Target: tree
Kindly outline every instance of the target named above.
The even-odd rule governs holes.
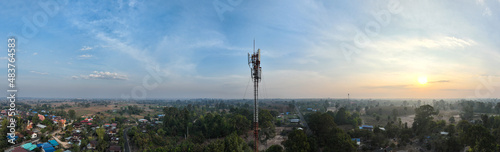
[[[500,102],[498,102],[495,107],[497,113],[500,114]]]
[[[431,105],[424,105],[417,108],[415,109],[416,115],[414,119],[413,127],[412,127],[417,135],[424,135],[428,133],[429,131],[430,124],[433,119],[432,115],[436,115],[438,114]]]
[[[75,110],[71,109],[68,111],[69,116],[71,119],[75,119],[76,115],[76,114]]]
[[[225,151],[228,152],[234,152],[234,151],[238,152],[242,152],[249,148],[245,141],[235,133],[232,133],[224,139],[224,143]]]
[[[474,125],[470,127],[466,131],[461,134],[461,139],[463,143],[467,145],[472,147],[473,151],[494,151],[496,150],[495,137],[491,134],[489,130],[482,125]]]
[[[230,121],[233,126],[233,127],[237,132],[240,135],[244,133],[250,129],[250,127],[249,127],[251,123],[245,116],[238,114],[237,114],[233,116]]]
[[[326,144],[326,139],[327,139],[330,132],[336,125],[332,116],[327,113],[320,114],[322,113],[318,112],[315,112],[317,113],[313,113],[309,118],[309,124],[310,128],[314,134],[318,137],[319,143],[322,146]]]
[[[269,147],[266,151],[267,152],[283,152],[283,147],[279,145],[273,145]]]
[[[98,140],[104,140],[105,130],[104,128],[100,128],[96,129],[96,132],[98,136]]]
[[[208,152],[220,152],[224,151],[225,148],[224,141],[219,139],[217,140],[214,142],[213,142],[206,146],[205,151]]]
[[[284,147],[287,152],[308,152],[310,149],[310,144],[306,141],[309,141],[306,139],[308,139],[304,131],[295,129],[297,130],[294,130],[290,133],[288,134],[288,138],[287,140],[283,142]]]
[[[5,148],[11,145],[9,143],[8,145],[7,139],[6,137],[5,139],[5,135],[8,133],[7,127],[1,127],[0,130],[1,135],[3,135],[4,137],[2,138],[0,138],[0,148]],[[1,119],[1,125],[3,126],[7,126],[9,123],[7,119],[3,119],[2,121]]]
[[[466,120],[468,121],[472,119],[474,114],[474,109],[473,111],[474,103],[471,101],[468,101],[460,103],[462,104],[462,111],[460,115],[460,116],[462,120]]]
[[[32,120],[33,124],[37,124],[41,122],[41,121],[38,116],[39,115],[34,115],[33,117],[32,115]]]
[[[335,117],[335,123],[339,125],[349,124],[348,119],[350,116],[349,111],[348,113],[344,107],[343,107],[341,108],[340,108]]]
[[[455,120],[454,116],[452,116],[449,118],[449,122],[452,124],[456,123],[455,122]]]
[[[356,147],[354,142],[352,140],[351,142],[351,137],[342,130],[339,128],[335,127],[329,132],[327,138],[326,143],[328,143],[325,148],[324,151],[356,151]]]

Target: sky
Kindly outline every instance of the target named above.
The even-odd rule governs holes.
[[[16,62],[17,68],[16,82],[19,97],[64,98],[110,98],[133,99],[162,98],[220,98],[251,99],[253,91],[247,57],[247,53],[253,52],[253,40],[262,53],[262,80],[259,84],[260,98],[346,98],[348,93],[353,98],[500,98],[500,0],[418,1],[387,1],[363,0],[319,1],[210,0],[204,1],[180,0],[166,1],[125,0],[111,1],[87,1],[57,0],[35,1],[0,1],[0,35],[4,35],[4,40],[15,36],[17,43]],[[7,64],[7,52],[0,54],[0,63]],[[1,81],[2,88],[7,89],[7,81]],[[428,83],[420,84],[418,79],[426,79]],[[6,66],[0,66],[0,70],[7,71]],[[7,79],[6,71],[0,78]]]

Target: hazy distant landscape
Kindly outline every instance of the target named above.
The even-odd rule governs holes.
[[[0,33],[3,37],[5,53],[0,53],[1,87],[6,95],[0,101],[0,151],[17,152],[354,152],[500,152],[500,42],[500,0],[420,1],[383,0],[379,1],[349,0],[324,1],[316,0],[299,1],[229,0],[192,1],[144,0],[88,1],[65,0],[17,1],[0,1]]]
[[[500,99],[487,99],[475,100],[453,99],[438,100],[424,99],[405,100],[397,99],[261,99],[259,103],[260,140],[259,151],[302,151],[328,151],[339,148],[343,151],[375,151],[379,150],[398,151],[457,151],[465,149],[474,149],[491,150],[495,149],[500,136]],[[22,99],[18,104],[17,112],[21,114],[16,117],[20,131],[17,135],[23,138],[17,139],[18,145],[31,142],[45,142],[56,138],[59,143],[58,149],[66,149],[72,151],[108,151],[111,146],[118,146],[131,151],[223,151],[227,150],[252,151],[252,100],[234,99],[186,99],[122,101],[114,99]],[[489,145],[477,144],[477,141],[489,142]],[[7,119],[3,119],[2,126],[7,125]],[[360,143],[352,142],[351,139],[359,139]],[[59,123],[61,119],[66,120],[64,124]],[[34,134],[38,134],[36,138],[29,138]],[[46,120],[39,120],[40,114]],[[5,128],[0,131],[7,132]]]

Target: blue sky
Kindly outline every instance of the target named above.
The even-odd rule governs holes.
[[[0,34],[6,39],[13,34],[18,40],[17,64],[18,68],[17,84],[20,96],[29,97],[94,98],[128,98],[134,95],[143,98],[251,98],[250,71],[247,64],[247,53],[252,51],[252,41],[256,39],[256,47],[262,49],[263,80],[261,84],[261,98],[344,98],[349,92],[353,97],[364,98],[500,98],[500,31],[500,0],[454,1],[435,1],[427,0],[415,2],[383,1],[252,1],[245,0],[235,1],[155,1],[133,0],[105,1],[63,1],[47,0],[46,2],[30,1],[0,2],[1,14]],[[426,77],[429,83],[423,84],[417,83],[419,77]],[[6,52],[1,59],[6,64]],[[0,85],[8,86],[4,80]],[[149,69],[155,69],[152,75]],[[6,74],[0,78],[7,79]],[[386,16],[379,18],[384,12]]]

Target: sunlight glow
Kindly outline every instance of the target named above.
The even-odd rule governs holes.
[[[428,83],[427,82],[427,77],[425,76],[421,76],[418,78],[418,82],[423,85],[424,84]]]

